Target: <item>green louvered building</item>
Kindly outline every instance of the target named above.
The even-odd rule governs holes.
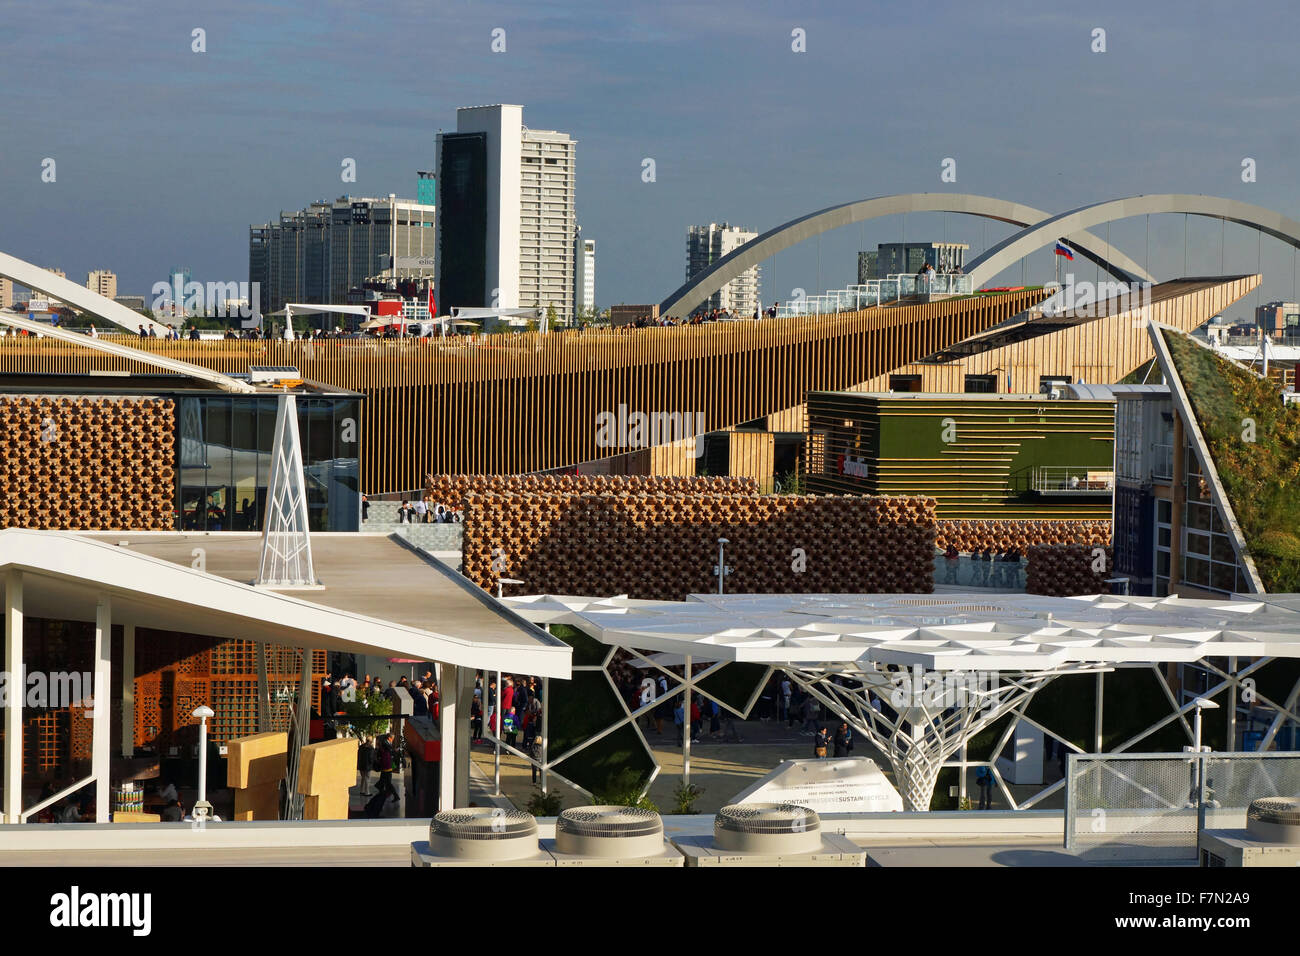
[[[808,399],[806,453],[808,490],[815,493],[931,496],[938,501],[938,517],[946,519],[1110,519],[1113,489],[1114,400],[1080,400],[1039,395],[813,392]]]

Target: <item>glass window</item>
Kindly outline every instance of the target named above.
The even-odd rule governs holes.
[[[1185,550],[1188,554],[1209,555],[1210,551],[1209,542],[1209,538],[1207,535],[1199,534],[1189,531],[1185,537]]]
[[[1188,556],[1185,560],[1185,572],[1184,577],[1186,582],[1196,586],[1209,587],[1209,562],[1205,560]]]
[[[1213,588],[1229,592],[1234,590],[1236,579],[1237,566],[1215,563],[1211,567],[1211,584]]]
[[[1172,513],[1172,501],[1165,499],[1157,499],[1157,522],[1167,524],[1171,523]]]

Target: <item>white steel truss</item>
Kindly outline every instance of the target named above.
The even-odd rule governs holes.
[[[256,585],[271,588],[315,587],[318,583],[314,574],[308,526],[307,494],[299,434],[295,396],[290,394],[280,398],[276,421],[260,563]]]

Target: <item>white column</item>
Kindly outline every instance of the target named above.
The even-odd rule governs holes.
[[[458,695],[458,714],[455,727],[456,755],[452,771],[455,782],[455,807],[466,807],[469,802],[469,788],[471,753],[470,718],[474,697],[475,679],[475,670],[468,668],[461,668],[457,687],[453,687],[453,692]]]
[[[1096,701],[1094,727],[1094,753],[1101,753],[1103,746],[1103,711],[1104,689],[1104,671],[1098,671],[1096,677]]]
[[[21,571],[9,570],[5,582],[5,672],[12,676],[4,713],[5,738],[4,743],[4,821],[10,824],[20,823],[23,803],[22,792],[23,743],[22,738],[23,703],[26,681],[23,665],[23,578]]]
[[[443,663],[439,665],[439,720],[440,748],[438,811],[452,810],[456,804],[455,784],[456,780],[456,762],[459,741],[457,737],[457,716],[459,712],[459,667]]]
[[[123,643],[122,702],[121,756],[131,758],[134,753],[134,737],[135,704],[134,695],[135,663],[135,624],[125,623],[123,627],[124,639]]]
[[[96,823],[108,823],[110,818],[110,728],[109,705],[111,680],[111,600],[108,594],[101,594],[97,603],[94,644],[94,699],[92,737],[92,775],[95,781]]]
[[[684,668],[685,684],[683,708],[683,768],[682,777],[683,785],[689,786],[690,768],[690,748],[692,732],[691,719],[692,693],[692,659],[691,655],[686,655]]]
[[[496,671],[496,695],[493,707],[494,753],[494,786],[496,795],[500,797],[501,791],[500,783],[501,771],[501,739],[502,717],[503,686],[501,671]]]
[[[550,701],[549,678],[545,676],[542,680],[542,712],[541,743],[541,759],[542,767],[540,777],[542,794],[548,793],[549,737],[549,713]]]

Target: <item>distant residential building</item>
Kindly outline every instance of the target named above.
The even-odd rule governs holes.
[[[536,308],[540,315],[553,306],[560,322],[571,323],[575,299],[575,176],[576,141],[568,133],[524,128],[521,105],[500,104],[458,109],[456,132],[437,134],[437,175],[440,197],[437,231],[437,287],[440,308]]]
[[[34,302],[39,306],[43,306],[48,309],[52,309],[62,304],[61,300],[52,297],[38,290],[28,290],[29,294],[25,301],[30,303]],[[46,267],[46,271],[51,273],[60,278],[66,278],[66,274],[61,268],[53,267]]]
[[[687,257],[686,280],[690,280],[733,251],[756,237],[757,233],[724,222],[689,227],[687,235]],[[760,267],[754,266],[726,284],[701,304],[696,311],[726,310],[739,315],[751,315],[760,305]]]
[[[966,251],[970,245],[965,243],[933,242],[879,243],[876,253],[860,252],[858,259],[858,278],[860,284],[872,280],[899,274],[915,274],[926,264],[941,273],[964,268]]]
[[[1264,333],[1273,336],[1300,337],[1300,303],[1275,301],[1257,307],[1255,312],[1256,324]]]
[[[343,196],[331,202],[317,201],[302,210],[281,213],[278,221],[249,227],[249,282],[258,284],[260,299],[254,304],[263,315],[279,310],[289,302],[347,304],[350,292],[372,277],[420,278],[434,274],[434,206],[399,198],[370,198]]]
[[[109,270],[96,270],[88,273],[87,284],[88,289],[110,299],[115,297],[117,293],[117,276]]]
[[[594,240],[582,238],[580,225],[576,231],[574,257],[575,255],[574,300],[575,312],[584,312],[595,309],[595,254],[596,244]]]
[[[12,308],[14,304],[14,288],[12,280],[0,277],[0,308]]]

